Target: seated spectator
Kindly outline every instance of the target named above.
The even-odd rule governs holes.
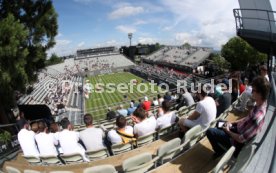
[[[156,98],[155,96],[153,99],[153,101],[152,105],[155,107],[157,107],[159,104],[157,99]]]
[[[195,102],[193,97],[189,91],[187,90],[185,91],[184,89],[183,93],[182,97],[183,95],[183,101],[184,101],[183,105],[186,106],[190,106],[194,104]]]
[[[133,101],[134,107],[138,108],[138,107],[141,102],[140,98],[139,101],[139,103],[137,103],[133,100],[131,100],[132,103]]]
[[[252,86],[248,85],[248,80],[246,77],[244,81],[245,86],[245,90],[241,96],[240,98],[240,102],[235,106],[235,109],[240,112],[245,112],[247,109],[247,103],[249,102],[252,95]]]
[[[18,129],[22,129],[26,120],[25,119],[24,112],[21,112],[21,110],[19,114],[16,118],[16,124],[18,128]]]
[[[239,83],[239,94],[241,95],[245,90],[245,86],[241,80]]]
[[[158,101],[158,105],[162,105],[162,103],[164,100],[164,99],[159,93],[157,96]]]
[[[78,143],[79,141],[79,133],[74,131],[73,130],[72,126],[68,118],[63,118],[60,123],[61,123],[61,127],[64,129],[62,131],[58,133],[58,140],[62,149],[64,154],[70,154],[77,153],[81,154],[84,161],[89,161],[89,160],[85,155],[85,149]]]
[[[232,81],[232,91],[231,96],[232,100],[231,103],[235,102],[239,95],[239,83],[237,79],[233,78]]]
[[[227,121],[221,129],[215,128],[211,128],[207,130],[207,136],[215,152],[214,157],[215,158],[222,155],[226,151],[222,148],[229,149],[233,144],[236,148],[234,155],[236,157],[245,143],[251,139],[259,133],[264,123],[265,113],[266,115],[267,100],[269,93],[270,89],[270,85],[266,78],[261,76],[254,79],[252,83],[252,96],[256,103],[252,111],[245,117],[241,119],[231,123]],[[223,148],[220,146],[224,146]]]
[[[142,105],[143,109],[147,111],[149,111],[151,107],[151,101],[149,101],[147,96],[145,96],[145,100]]]
[[[135,107],[133,102],[130,102],[130,107],[126,110],[128,111],[127,115],[129,116],[130,115],[135,111],[137,107]]]
[[[134,135],[136,138],[140,136],[143,136],[154,132],[156,128],[156,121],[154,117],[154,116],[149,117],[151,118],[147,118],[147,112],[142,108],[137,108],[133,113],[131,117],[135,125],[134,126]]]
[[[197,125],[199,125],[204,129],[209,126],[210,123],[214,120],[215,120],[216,114],[217,111],[215,102],[213,98],[209,96],[208,97],[202,87],[201,90],[198,91],[197,96],[198,97],[200,101],[197,104],[195,111],[190,115],[186,118],[181,118],[179,122],[180,127],[182,132],[184,132],[184,133],[189,129]]]
[[[24,119],[22,119],[23,128],[19,131],[18,136],[18,140],[24,155],[29,156],[39,157],[39,152],[36,145],[35,140],[35,133],[33,131],[29,130],[29,123]]]
[[[176,122],[176,118],[177,118],[175,113],[174,111],[170,111],[170,106],[171,106],[170,102],[166,100],[167,101],[163,101],[162,104],[163,115],[162,115],[158,118],[157,119],[157,129],[161,129],[165,127],[167,127]]]
[[[137,108],[142,107],[143,103],[142,99],[139,99],[137,105],[136,106]]]
[[[135,140],[133,132],[133,127],[131,126],[127,126],[127,122],[125,117],[120,115],[116,119],[116,123],[117,129],[110,130],[108,133],[108,138],[109,140],[112,144],[127,143],[133,140]]]
[[[35,135],[35,139],[39,150],[40,155],[43,156],[53,155],[57,156],[58,154],[56,149],[56,145],[58,145],[58,142],[55,137],[53,133],[48,133],[48,129],[46,124],[44,121],[40,121],[39,123],[38,121],[38,127],[39,133]]]
[[[162,107],[160,107],[157,109],[156,118],[156,119],[160,117],[164,114],[164,109],[163,111]],[[162,103],[163,105],[163,102]]]
[[[80,132],[80,138],[84,144],[87,150],[90,151],[97,150],[105,147],[104,143],[104,139],[105,135],[102,129],[98,128],[95,128],[93,125],[93,118],[91,114],[85,114],[84,117],[84,122],[87,128],[84,130]]]
[[[171,96],[171,100],[176,100],[177,99],[177,95],[175,91],[174,91]]]
[[[216,117],[217,117],[227,109],[231,106],[231,102],[232,98],[231,97],[231,93],[229,91],[229,84],[227,83],[225,83],[225,87],[221,87],[222,89],[223,94],[219,96],[217,100],[216,101],[217,109],[217,113]]]
[[[166,92],[163,98],[165,99],[163,100],[168,100],[168,101],[172,100],[171,93],[172,92]]]
[[[31,129],[36,135],[38,132],[38,123],[37,122],[33,122],[32,124],[31,122]]]
[[[106,115],[106,119],[108,120],[115,119],[117,116],[116,112],[112,110],[110,109],[112,108],[108,108],[108,111]]]
[[[117,109],[117,113],[120,115],[122,115],[126,117],[128,113],[128,111],[122,107],[124,106],[122,105],[120,105]]]
[[[220,83],[219,82],[217,79],[214,81],[215,85],[214,97],[212,98],[217,98],[221,95],[222,95],[221,85],[217,85]]]

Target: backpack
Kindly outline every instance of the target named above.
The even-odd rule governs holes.
[[[116,131],[120,137],[121,137],[124,144],[134,141],[136,141],[136,138],[134,138],[134,135],[131,135],[117,130]]]

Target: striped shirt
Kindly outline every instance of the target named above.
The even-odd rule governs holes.
[[[249,140],[257,134],[261,129],[264,123],[264,119],[266,112],[267,103],[265,101],[261,106],[257,107],[256,105],[250,113],[249,116],[245,117],[242,121],[237,123],[237,130],[240,135],[239,137],[240,139],[243,143]]]

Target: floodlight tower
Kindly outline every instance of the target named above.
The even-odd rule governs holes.
[[[128,37],[130,41],[130,47],[131,45],[131,41],[133,34],[132,33],[128,33]]]

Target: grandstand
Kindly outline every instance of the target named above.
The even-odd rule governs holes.
[[[194,68],[207,59],[212,51],[212,49],[211,48],[199,47],[193,47],[187,48],[183,46],[165,46],[165,47],[155,52],[144,58],[145,60],[149,60],[155,62],[167,63],[185,66]]]
[[[4,162],[3,170],[10,173],[30,172],[34,173],[59,171],[63,173],[116,172],[150,172],[154,173],[165,172],[187,173],[210,172],[267,172],[271,173],[276,171],[275,147],[276,131],[275,109],[276,105],[276,88],[275,84],[276,78],[276,70],[272,71],[272,66],[271,61],[267,61],[269,62],[271,91],[267,104],[267,110],[261,132],[247,142],[241,151],[237,158],[232,157],[235,148],[231,146],[221,158],[217,159],[212,158],[214,152],[208,139],[205,134],[208,129],[215,126],[218,121],[223,120],[232,121],[241,119],[248,114],[235,111],[234,107],[241,101],[242,95],[204,129],[199,126],[195,126],[187,131],[184,137],[178,138],[179,127],[174,123],[162,129],[158,129],[154,132],[137,138],[137,140],[129,143],[112,145],[110,148],[104,148],[94,151],[85,151],[91,161],[85,163],[79,154],[75,153],[68,155],[36,157],[30,156],[24,156],[18,148],[18,141],[15,135],[12,139],[12,145],[16,147],[15,156],[10,156],[3,159],[8,161]],[[95,52],[90,50],[87,57],[85,50],[84,53],[79,53],[81,58],[73,59],[63,62],[69,64],[61,64],[50,67],[39,75],[39,81],[34,85],[34,89],[30,95],[24,96],[18,100],[18,104],[41,104],[50,95],[55,94],[47,100],[50,104],[61,101],[59,95],[54,93],[64,93],[61,100],[67,100],[66,105],[71,112],[66,115],[74,125],[74,131],[83,131],[86,127],[79,119],[80,113],[83,114],[82,105],[83,86],[84,80],[88,79],[95,83],[101,80],[108,83],[108,80],[128,83],[130,79],[134,78],[141,82],[141,78],[134,76],[134,74],[148,80],[153,79],[159,82],[165,82],[175,86],[177,80],[185,80],[190,84],[194,82],[208,83],[209,79],[201,78],[193,74],[182,72],[162,66],[146,64],[134,65],[124,59],[119,64],[106,57],[115,57],[116,55],[109,52],[107,56],[97,52],[97,56],[91,55]],[[150,55],[147,59],[154,62],[163,62],[180,64],[191,67],[196,66],[206,59],[209,55],[211,51],[204,48],[184,50],[180,47],[166,47]],[[93,109],[100,108],[101,104],[109,105],[108,100],[116,106],[122,103],[123,99],[116,94],[112,96],[107,94],[99,95],[92,94],[92,99],[84,104]],[[179,118],[188,116],[195,110],[196,104],[189,106],[184,106],[175,111],[178,102],[171,102],[175,104],[170,108],[174,110]],[[115,120],[96,120],[93,127],[99,127],[106,133],[110,130],[115,128]],[[271,20],[253,16],[256,21],[257,19],[271,23]],[[142,97],[138,93],[134,93],[134,95],[128,96],[132,99]],[[10,124],[4,127],[17,129],[17,124]],[[121,69],[126,69],[128,66],[131,73],[123,73]],[[63,79],[71,81],[70,85],[62,84]],[[52,80],[56,81],[47,86],[46,91],[44,86]],[[155,113],[158,107],[154,107],[149,112]],[[132,123],[131,117],[127,117],[128,124]],[[246,27],[246,22],[242,27],[237,29],[242,30]],[[244,33],[240,31],[240,33],[243,37],[247,38]],[[117,56],[118,60],[126,57],[123,56]],[[97,101],[97,97],[101,97],[102,102]],[[242,19],[242,16],[238,16],[236,20]],[[2,146],[0,152],[6,148]],[[270,13],[276,14],[269,9]],[[104,75],[106,72],[111,74]],[[250,23],[254,25],[255,21]],[[251,8],[250,10],[259,8]],[[168,56],[164,56],[167,52]],[[269,56],[269,60],[273,57]]]

